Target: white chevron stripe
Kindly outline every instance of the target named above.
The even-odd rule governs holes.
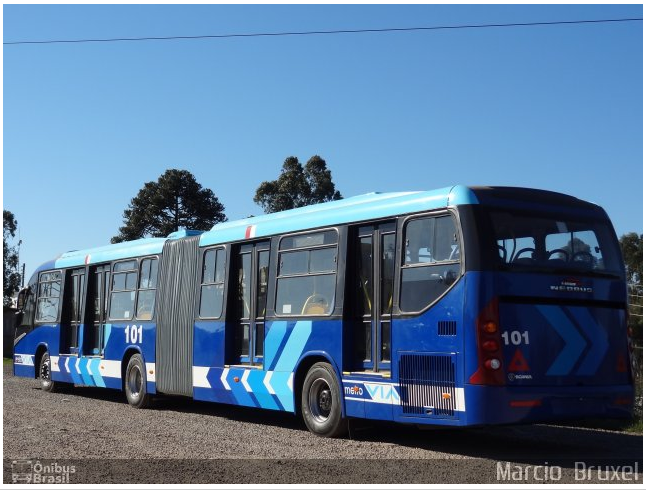
[[[241,381],[247,392],[252,392],[252,388],[250,386],[247,381],[247,379],[250,373],[250,370],[245,370],[242,377]]]
[[[75,369],[78,374],[81,375],[81,372],[79,366],[81,358],[76,358],[75,363]]]
[[[193,366],[193,386],[203,388],[212,388],[207,378],[210,368],[201,366]]]
[[[275,395],[275,392],[273,388],[270,383],[272,375],[273,375],[273,371],[267,371],[263,381],[264,386],[266,387],[268,391],[271,395]]]
[[[54,372],[60,372],[59,361],[59,356],[52,356],[50,357],[51,363],[51,371]]]
[[[229,372],[229,368],[225,368],[223,371],[220,379],[225,389],[230,391],[231,389],[230,385],[228,383],[226,378],[227,378]]]
[[[156,382],[155,365],[155,363],[146,363],[146,376],[147,382]]]
[[[65,370],[67,373],[71,373],[69,366],[70,357],[66,357],[65,363],[64,364]]]

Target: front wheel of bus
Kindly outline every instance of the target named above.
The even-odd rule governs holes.
[[[346,429],[342,415],[340,389],[335,373],[330,364],[321,362],[313,365],[307,373],[303,386],[301,400],[301,409],[304,421],[309,430],[314,434],[325,437],[336,437],[341,435]]]
[[[42,390],[48,392],[55,392],[59,391],[60,383],[54,382],[51,376],[51,361],[48,352],[45,352],[42,356],[40,362],[38,371],[40,384]]]
[[[150,404],[151,396],[147,393],[146,380],[146,373],[143,360],[140,354],[134,354],[130,359],[127,368],[124,382],[126,395],[129,404],[135,408],[144,408]]]

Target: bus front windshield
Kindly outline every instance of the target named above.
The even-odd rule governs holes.
[[[532,270],[559,273],[577,273],[622,276],[622,264],[616,236],[606,219],[595,220],[583,219],[573,216],[542,213],[538,214],[514,210],[490,210],[490,216],[497,247],[498,265],[505,270]]]

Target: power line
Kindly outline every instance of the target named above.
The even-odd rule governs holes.
[[[151,41],[174,40],[216,39],[231,38],[266,37],[291,36],[320,35],[343,34],[376,33],[422,31],[465,29],[509,27],[521,27],[582,24],[616,23],[625,22],[642,21],[644,18],[621,18],[617,19],[606,19],[538,22],[491,24],[456,25],[397,28],[332,30],[318,31],[303,31],[264,33],[219,34],[209,35],[181,36],[146,37],[117,38],[76,39],[60,40],[35,40],[2,42],[5,45],[44,44],[118,42]]]

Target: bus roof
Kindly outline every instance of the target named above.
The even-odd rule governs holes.
[[[385,193],[375,192],[336,201],[332,201],[250,218],[217,224],[209,231],[203,234],[200,239],[200,246],[204,246],[242,240],[246,238],[265,237],[288,232],[389,217],[397,215],[462,204],[474,204],[478,202],[473,192],[466,186],[454,186],[430,191],[414,192],[397,192]]]
[[[335,201],[312,205],[290,210],[216,224],[207,232],[182,230],[172,233],[167,237],[142,239],[64,253],[54,260],[42,265],[37,271],[48,269],[80,266],[160,253],[166,241],[200,234],[200,246],[205,246],[243,240],[247,238],[259,238],[290,232],[354,222],[358,222],[459,205],[522,200],[540,201],[546,198],[560,205],[564,204],[590,207],[597,206],[567,195],[541,190],[507,187],[469,187],[459,185],[429,191],[413,192],[375,192]]]

